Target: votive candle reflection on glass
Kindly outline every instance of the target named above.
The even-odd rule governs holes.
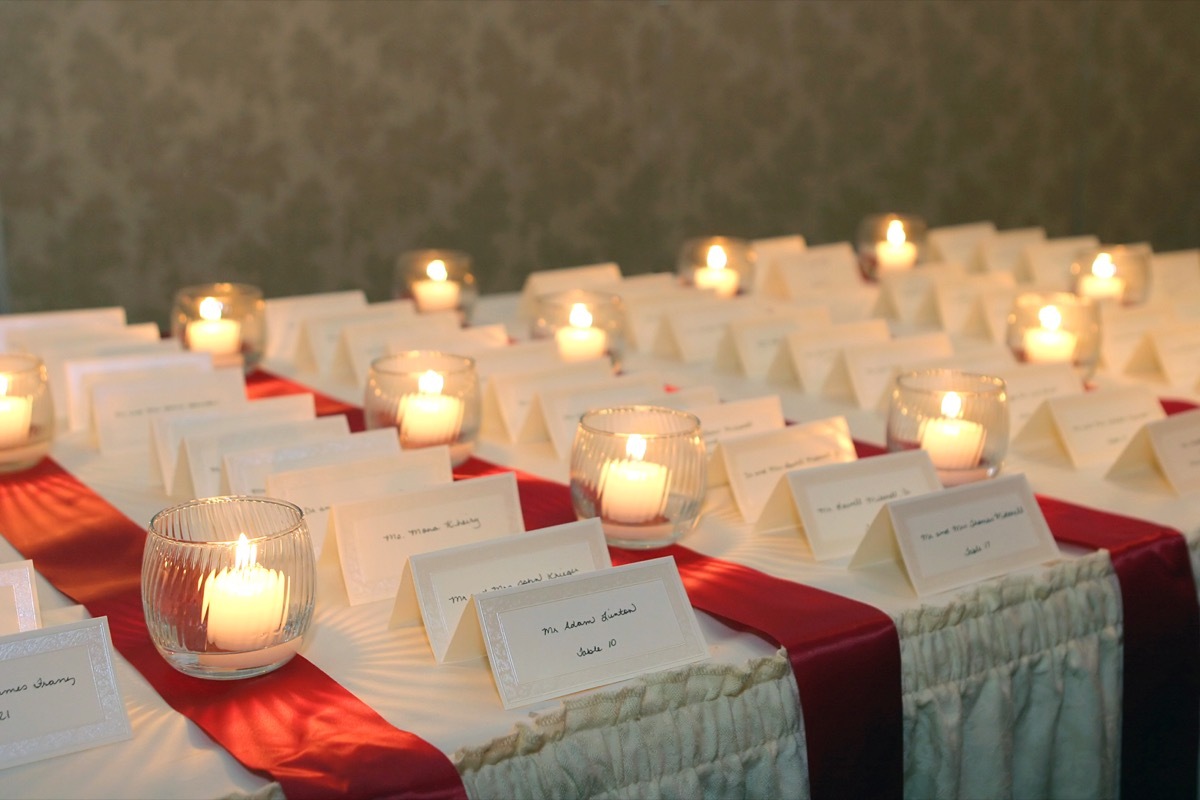
[[[452,442],[459,436],[463,415],[463,403],[459,398],[442,394],[445,377],[430,369],[418,378],[418,393],[407,395],[401,398],[397,418],[402,443],[420,447]]]
[[[1078,294],[1097,300],[1120,300],[1124,295],[1126,284],[1124,280],[1116,276],[1117,268],[1110,253],[1100,252],[1096,256],[1090,267],[1090,271],[1079,275]]]
[[[1025,330],[1023,342],[1026,360],[1030,362],[1043,363],[1069,362],[1073,359],[1078,337],[1070,331],[1061,330],[1062,320],[1061,310],[1052,305],[1047,305],[1038,310],[1038,317],[1041,327]]]
[[[236,545],[235,566],[209,572],[204,581],[202,599],[202,616],[205,620],[208,642],[224,650],[239,652],[259,649],[272,640],[283,624],[288,607],[287,578],[280,571],[265,568],[257,563],[257,546],[249,543],[245,534],[241,534]]]
[[[23,444],[28,440],[31,427],[33,403],[32,398],[23,396],[12,396],[8,394],[11,381],[11,377],[7,375],[0,375],[0,447],[10,447]]]
[[[602,518],[625,524],[636,524],[648,522],[662,515],[667,496],[667,468],[663,465],[644,461],[646,442],[643,436],[633,434],[628,437],[626,445],[626,458],[607,462],[603,465],[598,487]]]
[[[432,311],[452,310],[458,308],[460,300],[460,284],[456,281],[450,280],[445,261],[441,259],[432,259],[426,267],[426,279],[414,281],[412,285],[413,296],[419,310],[427,312]]]
[[[241,348],[241,324],[235,320],[222,318],[224,304],[216,297],[206,297],[200,303],[198,309],[200,319],[188,322],[186,326],[186,343],[189,350],[207,352],[219,356],[236,354]]]
[[[980,423],[962,419],[962,398],[955,392],[951,391],[946,393],[941,402],[942,418],[932,418],[922,422],[919,435],[921,448],[927,451],[935,467],[944,470],[954,470],[971,469],[978,465],[986,438],[986,432]]]
[[[559,328],[554,332],[559,353],[565,361],[581,361],[601,357],[607,352],[607,336],[604,331],[593,326],[593,316],[584,303],[574,303],[571,308],[567,325]]]
[[[698,267],[693,274],[693,283],[698,288],[713,291],[719,297],[731,297],[737,294],[739,286],[739,276],[737,271],[728,268],[728,256],[724,248],[717,243],[709,247],[706,254],[706,266]]]
[[[879,242],[876,246],[877,267],[880,272],[904,270],[912,268],[917,260],[917,247],[913,242],[909,241],[901,220],[893,219],[888,224],[886,231],[886,240]]]

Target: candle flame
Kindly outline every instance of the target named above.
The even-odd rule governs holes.
[[[586,307],[583,303],[574,303],[569,315],[569,322],[571,326],[578,328],[587,328],[592,326],[593,321],[593,317]]]
[[[707,250],[706,261],[708,267],[715,270],[720,270],[726,268],[728,262],[728,258],[724,249],[719,245],[713,245]]]
[[[1040,309],[1038,313],[1039,322],[1044,329],[1052,331],[1059,329],[1062,323],[1062,316],[1060,311],[1055,306],[1049,305]]]
[[[257,564],[257,545],[250,544],[245,534],[241,532],[236,546],[235,563],[235,569],[240,570],[244,570]]]
[[[631,434],[626,443],[626,453],[629,458],[639,461],[644,459],[647,446],[645,438],[637,434]]]
[[[221,319],[224,306],[222,302],[214,297],[206,297],[199,303],[199,314],[201,318],[207,321],[215,321]]]
[[[1101,252],[1096,257],[1092,264],[1091,271],[1097,278],[1106,279],[1110,279],[1114,277],[1116,272],[1116,267],[1110,254],[1106,252]]]
[[[955,392],[947,392],[943,398],[941,404],[941,412],[943,416],[953,419],[961,416],[963,403],[961,397]]]
[[[886,238],[889,244],[894,245],[902,245],[906,240],[906,236],[902,222],[899,220],[891,220],[888,225],[886,233]]]
[[[448,278],[448,272],[444,261],[440,259],[433,259],[427,266],[426,272],[429,278],[435,281],[446,281]]]
[[[434,395],[441,394],[444,386],[444,380],[443,376],[432,370],[428,370],[419,377],[418,382],[418,386],[420,394],[430,394]]]

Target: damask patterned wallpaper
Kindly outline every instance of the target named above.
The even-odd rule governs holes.
[[[137,319],[164,319],[174,288],[201,280],[234,279],[259,283],[270,296],[360,286],[374,299],[389,297],[393,258],[408,247],[453,246],[474,254],[485,291],[517,288],[529,270],[616,259],[627,273],[669,268],[681,239],[710,232],[755,237],[802,232],[812,243],[849,238],[862,214],[887,209],[916,211],[936,225],[990,218],[1002,227],[1043,224],[1052,235],[1093,232],[1105,240],[1148,240],[1161,250],[1200,245],[1200,2],[842,2],[411,0],[404,2],[222,0],[45,2],[0,0],[0,187],[14,303],[25,310],[119,302]]]

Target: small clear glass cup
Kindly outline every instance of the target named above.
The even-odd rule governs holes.
[[[723,298],[733,297],[744,287],[748,289],[753,286],[756,257],[753,245],[745,239],[725,236],[688,238],[681,246],[677,259],[677,273],[684,285],[710,291]]]
[[[1099,358],[1101,338],[1101,320],[1097,304],[1092,299],[1065,292],[1027,292],[1018,295],[1008,316],[1006,338],[1008,346],[1019,361],[1027,363],[1070,363],[1085,384],[1094,374]]]
[[[478,290],[472,270],[472,259],[466,252],[448,249],[422,249],[402,253],[397,259],[394,278],[394,298],[413,300],[419,312],[457,311],[465,324],[470,322],[478,296]]]
[[[54,434],[54,410],[48,387],[47,369],[39,357],[17,353],[0,353],[0,473],[20,471],[36,465],[49,453]]]
[[[1102,245],[1081,252],[1071,265],[1072,287],[1075,294],[1100,302],[1108,302],[1129,306],[1144,303],[1150,294],[1151,249],[1144,245]]]
[[[890,452],[917,449],[927,450],[943,486],[952,486],[992,478],[1001,470],[1009,445],[1009,416],[1007,392],[1004,380],[994,377],[948,369],[906,371],[897,376],[891,395],[887,423],[887,447]]]
[[[615,370],[620,370],[626,347],[626,315],[623,300],[616,294],[589,290],[575,289],[538,296],[536,304],[536,314],[530,328],[531,336],[536,339],[555,338],[561,359],[570,362],[609,357]]]
[[[599,517],[609,545],[637,550],[665,546],[676,541],[696,526],[707,487],[707,458],[699,419],[690,413],[657,406],[630,406],[591,410],[582,415],[573,443],[570,464],[570,493],[577,518]]]
[[[155,647],[172,667],[191,676],[225,680],[257,676],[278,669],[296,654],[311,623],[315,602],[316,582],[314,548],[300,507],[271,498],[230,496],[194,500],[159,512],[151,519],[144,551],[141,584],[146,624]]]
[[[233,283],[214,283],[185,287],[176,292],[171,319],[171,334],[190,351],[211,353],[215,366],[240,366],[248,373],[256,368],[262,358],[265,343],[264,302],[261,290],[252,285]]]
[[[928,224],[919,216],[910,214],[888,213],[870,215],[864,218],[858,226],[856,244],[860,269],[867,280],[875,281],[884,275],[894,274],[912,269],[924,260]]]
[[[425,350],[417,350],[380,357],[372,363],[365,392],[365,421],[368,429],[396,428],[402,449],[414,449],[442,445],[449,446],[452,464],[458,466],[469,458],[475,447],[481,422],[481,393],[474,360],[469,357]]]

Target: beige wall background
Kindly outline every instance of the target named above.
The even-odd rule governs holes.
[[[375,300],[389,297],[395,255],[413,247],[452,246],[473,253],[484,291],[515,289],[531,270],[615,259],[628,274],[669,268],[683,238],[716,233],[752,237],[799,233],[816,243],[850,238],[861,215],[886,209],[921,213],[934,225],[990,219],[1002,227],[1041,224],[1053,235],[1093,233],[1108,241],[1145,240],[1160,251],[1200,245],[1200,2],[942,2],[937,0],[768,2],[300,1],[87,2],[0,0],[0,192],[13,303],[18,310],[124,304],[133,319],[164,319],[177,286],[220,278],[258,283],[270,297],[360,286]]]

